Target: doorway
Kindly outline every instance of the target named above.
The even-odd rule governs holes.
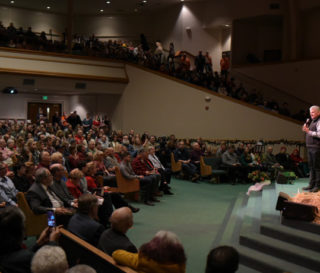
[[[28,109],[27,118],[29,121],[30,119],[32,123],[36,123],[38,119],[39,112],[42,110],[43,116],[45,116],[48,121],[51,122],[52,122],[52,118],[56,111],[59,115],[60,117],[62,113],[62,105],[58,103],[45,103],[29,102],[28,105]]]

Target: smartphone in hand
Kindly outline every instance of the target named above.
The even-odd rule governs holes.
[[[50,227],[56,227],[56,221],[54,211],[47,211],[48,225]]]

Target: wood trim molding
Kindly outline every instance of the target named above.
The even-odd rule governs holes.
[[[97,81],[116,82],[119,83],[127,83],[129,82],[128,78],[122,78],[108,77],[92,76],[77,74],[58,73],[56,72],[47,72],[31,70],[27,70],[9,69],[0,68],[0,73],[6,73],[22,75],[42,76],[53,77],[67,78],[74,79],[86,80]]]
[[[61,228],[60,231],[63,235],[77,242],[84,247],[89,250],[93,253],[98,256],[102,259],[117,267],[123,271],[127,273],[137,273],[137,272],[129,268],[130,267],[122,266],[118,265],[113,258],[104,252],[88,243],[77,236],[73,234],[67,230],[63,228]]]
[[[92,60],[101,61],[103,60],[118,63],[122,63],[126,65],[130,65],[137,68],[174,81],[187,86],[194,88],[211,95],[219,97],[250,108],[276,117],[296,124],[301,125],[301,122],[289,117],[284,116],[264,109],[236,99],[219,94],[217,92],[211,91],[203,87],[194,84],[188,83],[184,81],[169,75],[167,75],[158,71],[155,71],[140,65],[118,60],[113,60],[105,58],[72,55],[59,53],[43,52],[31,50],[13,49],[12,48],[0,47],[0,50],[15,52],[24,52],[24,53],[41,55],[61,57]],[[128,83],[129,81],[128,77],[126,72],[127,79],[106,78],[100,79],[101,77],[95,79],[91,77],[87,80],[101,80],[115,82]],[[71,76],[65,76],[66,77],[80,79],[88,79],[80,77],[83,75],[73,75]],[[27,74],[20,71],[16,71],[17,74]],[[46,75],[49,76],[64,77],[59,75]],[[16,73],[14,72],[10,71],[7,73]],[[42,74],[33,74],[36,75],[44,75]],[[0,71],[1,72],[7,72],[5,71]],[[283,64],[282,62],[278,64]]]
[[[0,51],[5,51],[19,53],[23,53],[30,54],[47,56],[56,57],[62,57],[72,59],[79,59],[84,60],[99,61],[101,62],[106,61],[104,62],[118,63],[125,64],[125,62],[121,60],[117,60],[99,57],[91,56],[83,56],[75,55],[64,53],[48,52],[33,50],[24,49],[20,49],[4,47],[0,47]]]
[[[211,95],[216,96],[247,107],[267,114],[287,121],[300,125],[303,123],[292,118],[284,116],[274,112],[269,111],[262,108],[242,101],[234,98],[219,94],[219,93],[215,92],[203,87],[190,83],[186,82],[182,80],[166,74],[162,73],[158,71],[155,71],[140,65],[129,63],[126,64],[134,67],[154,74],[164,78],[169,79],[184,85],[194,88]]]
[[[15,59],[32,60],[46,62],[63,63],[81,65],[95,66],[102,67],[106,67],[111,68],[122,69],[125,67],[118,66],[104,65],[100,64],[96,64],[81,62],[72,62],[60,60],[54,60],[37,58],[23,57],[16,56],[12,56],[2,55],[0,53],[0,57],[7,58]]]

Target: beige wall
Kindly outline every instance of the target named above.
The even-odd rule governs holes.
[[[46,94],[41,94],[37,95],[33,94],[27,94],[19,93],[15,95],[5,94],[4,95],[1,91],[0,96],[0,119],[4,118],[15,119],[27,119],[28,102],[52,103],[60,103],[62,106],[62,112],[70,112],[69,103],[69,97],[60,95],[49,95],[48,100],[44,101],[42,99],[42,95],[48,95]]]
[[[270,65],[256,65],[237,68],[235,69],[238,71],[256,79],[281,89],[311,104],[320,104],[320,85],[319,72],[320,60],[312,60],[308,61],[292,62]]]
[[[138,132],[142,132],[146,130],[152,134],[161,135],[167,135],[173,133],[180,137],[202,137],[216,139],[294,139],[299,140],[303,139],[303,135],[301,131],[301,126],[250,108],[241,105],[223,98],[208,94],[193,88],[140,69],[127,64],[127,69],[130,81],[125,90],[113,114],[113,120],[114,128],[127,131],[133,128]],[[207,96],[211,97],[211,103],[204,102]],[[205,110],[205,106],[209,106],[209,110]]]
[[[38,32],[45,31],[47,34],[51,28],[53,34],[61,34],[64,30],[67,22],[66,15],[59,15],[51,13],[36,11],[29,10],[16,8],[3,6],[0,6],[0,19],[6,28],[12,21],[16,28],[22,27],[25,29],[30,26],[32,27],[33,31]]]

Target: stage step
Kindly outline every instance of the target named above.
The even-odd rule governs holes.
[[[241,264],[239,264],[238,270],[235,272],[240,273],[259,273],[260,271],[254,269]]]
[[[301,221],[289,219],[287,219],[283,217],[281,217],[281,224],[295,229],[300,230],[307,232],[313,233],[319,235],[320,235],[320,225],[312,223],[312,222]]]
[[[262,194],[261,215],[261,222],[266,223],[280,224],[280,212],[275,210],[278,195],[276,191],[276,186],[275,184],[271,184],[270,186],[264,188]]]
[[[245,233],[250,231],[255,232],[259,232],[261,215],[262,192],[258,192],[251,192],[247,203],[242,222],[241,233],[245,232]]]
[[[241,224],[243,215],[248,199],[248,198],[245,194],[246,193],[241,193],[240,192],[238,196],[230,206],[228,211],[222,224],[213,243],[212,247],[216,247],[220,245],[233,245],[237,244],[239,235],[235,230],[235,229],[239,224],[239,220]]]
[[[263,235],[271,237],[282,241],[289,242],[292,244],[309,249],[315,251],[320,251],[320,239],[319,235],[312,234],[312,233],[299,230],[288,227],[283,225],[265,224],[261,224],[260,230]]]
[[[240,239],[240,244],[253,249],[276,257],[287,261],[319,272],[320,266],[320,253],[278,240],[262,235],[254,233],[249,234],[241,234]]]
[[[248,267],[263,273],[281,273],[285,272],[298,273],[315,273],[320,271],[314,271],[286,261],[277,258],[249,248],[242,246],[238,246],[237,248],[239,252],[240,256],[240,264]]]

